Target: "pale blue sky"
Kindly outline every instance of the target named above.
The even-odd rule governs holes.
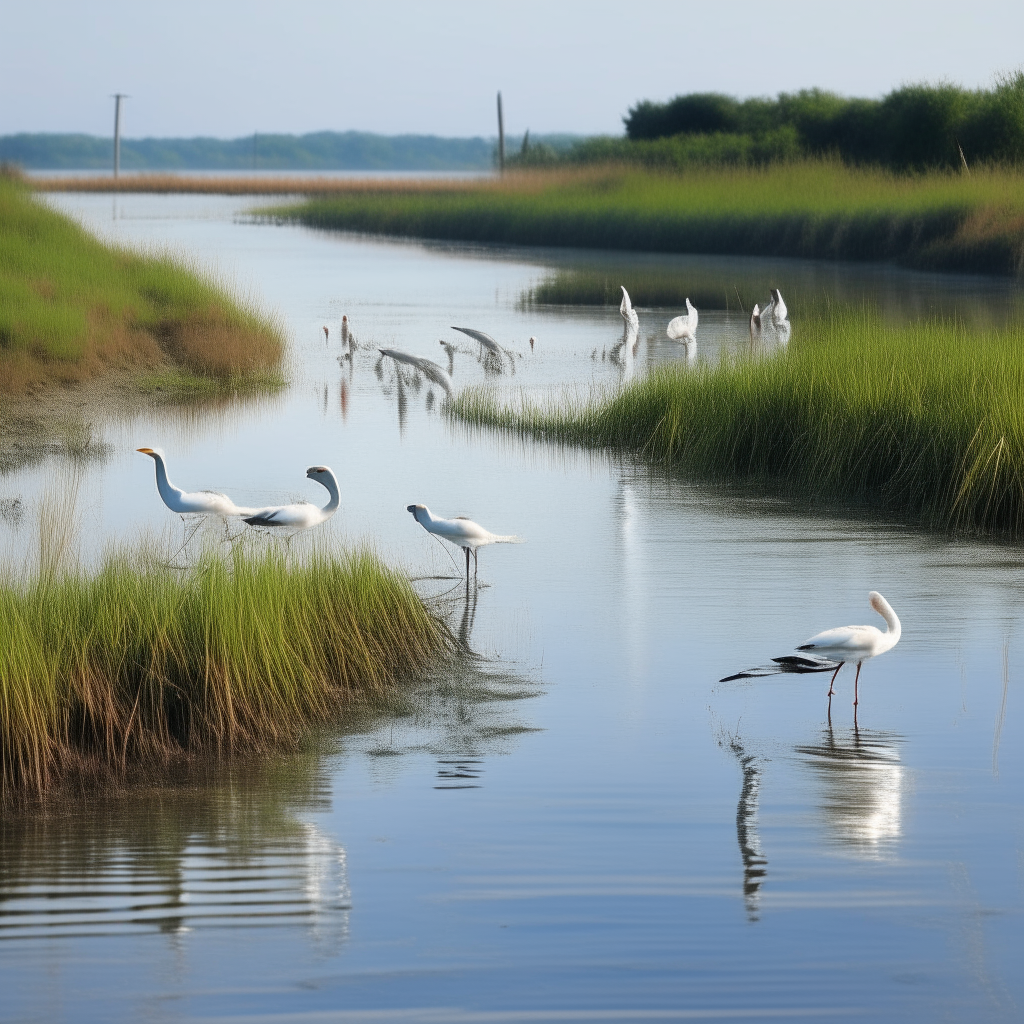
[[[495,134],[495,90],[504,93],[507,130],[619,133],[622,114],[639,98],[665,99],[680,92],[714,90],[742,96],[771,94],[815,85],[852,95],[880,95],[902,82],[945,79],[971,86],[990,85],[995,75],[1024,65],[1024,3],[987,0],[965,2],[863,2],[834,5],[823,2],[700,2],[564,3],[527,0],[515,3],[327,2],[320,0],[177,0],[159,5],[141,0],[25,0],[7,5],[0,48],[0,135],[20,131],[111,132],[113,91],[130,93],[123,127],[128,137],[210,135],[228,137],[259,131],[361,130],[459,135]]]

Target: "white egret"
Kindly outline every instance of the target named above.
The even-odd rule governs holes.
[[[777,328],[781,327],[787,320],[788,313],[788,309],[778,289],[771,289],[772,298],[771,307],[771,318],[773,325]]]
[[[872,625],[854,625],[835,628],[819,633],[797,648],[839,663],[831,679],[828,696],[832,697],[834,680],[845,662],[856,663],[854,707],[859,703],[858,694],[859,673],[863,662],[887,651],[897,644],[901,636],[901,623],[892,607],[880,593],[873,591],[869,594],[869,605],[885,620],[887,628],[885,632]]]
[[[464,550],[466,555],[467,583],[469,578],[470,553],[472,552],[474,561],[474,576],[477,568],[477,552],[479,547],[497,543],[522,543],[521,539],[511,535],[494,535],[478,524],[464,517],[445,519],[433,516],[428,508],[422,504],[410,504],[406,509],[427,532],[439,537]]]
[[[637,334],[639,328],[639,323],[636,311],[633,309],[630,297],[624,286],[619,285],[622,291],[622,299],[620,303],[620,314],[625,322],[627,332],[632,331]]]
[[[228,496],[213,491],[186,492],[174,486],[169,480],[166,467],[166,456],[162,449],[144,447],[136,450],[154,459],[157,489],[165,505],[172,511],[182,515],[189,514],[210,514],[224,517],[251,514],[254,510],[236,506]]]
[[[698,322],[698,312],[687,297],[685,301],[688,313],[675,318],[667,325],[667,335],[671,340],[686,341],[695,341]]]
[[[249,525],[266,527],[287,528],[295,531],[308,529],[321,523],[333,516],[339,506],[340,498],[338,482],[332,470],[325,466],[312,466],[307,469],[306,476],[316,481],[326,488],[330,496],[328,504],[322,508],[307,502],[249,510],[250,514],[243,520]]]
[[[796,649],[809,655],[787,656],[772,659],[774,666],[746,671],[723,678],[722,682],[743,678],[754,678],[782,672],[802,673],[832,671],[828,698],[834,695],[833,684],[840,669],[847,663],[856,663],[854,707],[859,703],[858,690],[860,670],[863,662],[888,651],[897,644],[901,636],[901,624],[895,612],[883,596],[873,590],[869,595],[869,604],[886,622],[887,630],[883,632],[873,625],[854,625],[835,628],[819,633]]]
[[[414,367],[430,380],[444,389],[446,393],[450,395],[453,389],[453,383],[449,373],[436,363],[423,357],[419,357],[396,349],[379,349],[381,355]]]

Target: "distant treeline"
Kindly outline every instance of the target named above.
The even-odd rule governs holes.
[[[902,171],[960,167],[977,163],[1024,164],[1024,71],[1000,79],[992,90],[969,90],[952,85],[915,85],[898,88],[879,100],[847,98],[817,89],[744,100],[717,93],[692,93],[661,103],[645,100],[633,106],[625,118],[626,138],[587,138],[560,154],[542,144],[529,147],[513,159],[523,166],[622,160],[657,166],[715,165],[751,165],[808,157],[835,156],[850,164],[870,164]]]
[[[487,170],[493,166],[497,144],[494,138],[449,138],[425,135],[387,136],[361,132],[320,132],[298,136],[259,134],[229,140],[203,137],[175,139],[167,138],[121,139],[121,168],[126,171],[159,170]],[[15,164],[29,170],[83,170],[111,168],[113,156],[113,138],[78,134],[23,134],[0,136],[0,163]],[[544,136],[543,145],[563,147],[568,144],[565,136]],[[514,146],[521,147],[521,140],[515,139]]]

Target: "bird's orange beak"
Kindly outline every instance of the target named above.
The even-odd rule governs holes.
[[[152,455],[154,451],[150,448],[140,448],[135,450],[138,451],[136,452]]]

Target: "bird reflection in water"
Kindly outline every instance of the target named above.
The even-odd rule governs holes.
[[[745,905],[749,921],[757,921],[759,917],[760,889],[767,875],[767,860],[763,854],[757,827],[758,804],[760,785],[760,769],[757,756],[747,753],[738,737],[730,737],[728,743],[741,768],[743,781],[736,814],[737,839],[743,864],[743,892]]]
[[[820,808],[828,839],[860,857],[876,859],[885,857],[902,832],[902,798],[905,781],[905,767],[901,764],[897,746],[901,738],[895,734],[858,729],[834,730],[829,723],[817,745],[796,746],[796,751],[820,783],[822,797]]]

